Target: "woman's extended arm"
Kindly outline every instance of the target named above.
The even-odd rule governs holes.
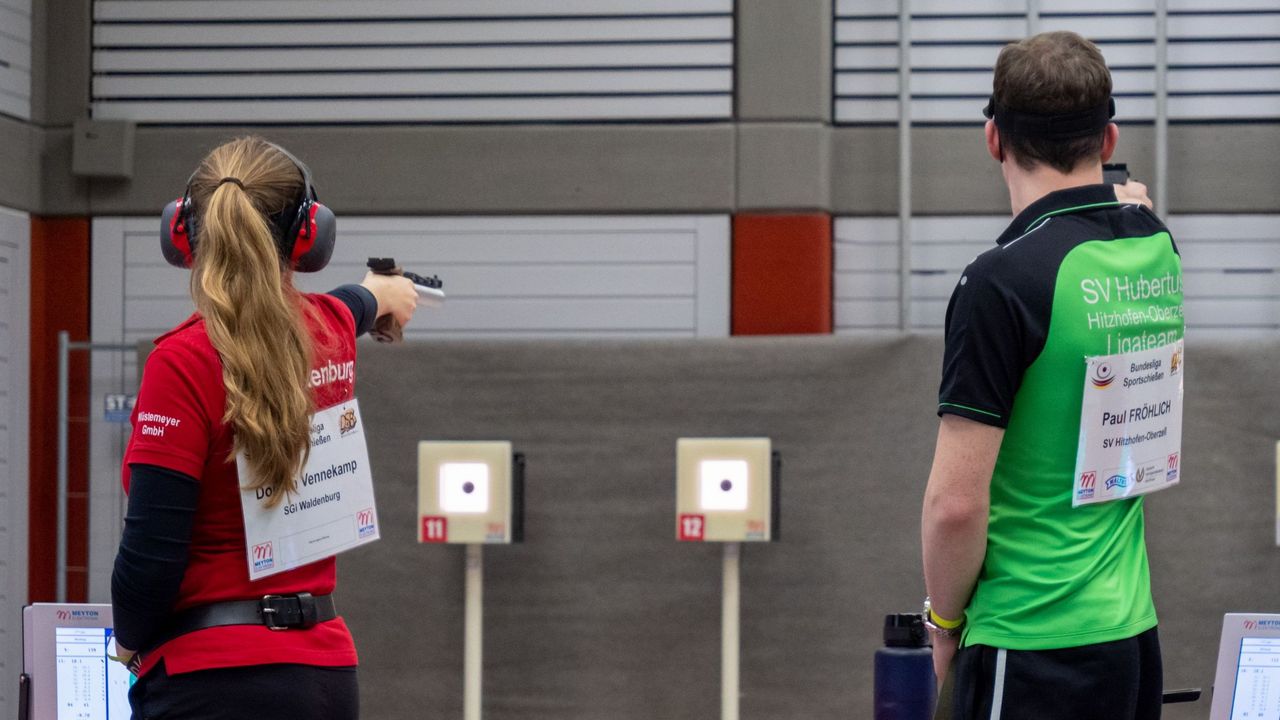
[[[362,283],[343,285],[327,293],[345,304],[351,312],[355,322],[357,338],[372,329],[377,318],[390,313],[403,325],[408,323],[416,308],[417,294],[408,278],[368,273]]]
[[[355,322],[356,338],[372,329],[377,317],[377,301],[370,289],[358,284],[345,284],[327,293],[345,304],[351,312]]]

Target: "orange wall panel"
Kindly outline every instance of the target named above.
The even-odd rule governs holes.
[[[732,335],[828,334],[832,332],[833,272],[833,248],[831,216],[823,213],[805,214],[737,214],[733,219],[732,282]]]
[[[57,446],[58,349],[57,332],[67,330],[72,341],[89,340],[90,247],[88,218],[31,218],[30,426],[29,487],[29,548],[28,589],[30,602],[54,601],[56,590]],[[88,577],[84,568],[87,552],[87,462],[89,395],[89,366],[87,352],[71,353],[69,369],[69,446],[68,481],[70,497],[68,548],[68,601],[84,601]]]

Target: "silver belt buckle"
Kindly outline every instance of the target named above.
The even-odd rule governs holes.
[[[282,595],[269,594],[263,596],[260,601],[260,613],[264,625],[269,629],[273,631],[285,631],[289,629],[289,626],[276,624],[275,619],[279,611],[276,608],[269,605],[270,601],[287,597]]]

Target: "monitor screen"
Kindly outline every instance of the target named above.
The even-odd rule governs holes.
[[[1280,614],[1248,613],[1229,613],[1224,615],[1215,672],[1210,720],[1277,720],[1280,716]]]
[[[1232,701],[1230,720],[1271,720],[1280,716],[1280,638],[1270,637],[1246,637],[1241,638]]]
[[[23,673],[26,678],[28,720],[128,720],[131,716],[127,693],[136,679],[124,666],[108,657],[118,655],[114,641],[110,606],[105,604],[37,604],[23,608]]]
[[[108,659],[108,655],[116,655],[111,628],[55,627],[57,720],[127,720],[131,714],[127,693],[135,679],[122,664]]]

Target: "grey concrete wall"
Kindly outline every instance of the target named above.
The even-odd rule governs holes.
[[[736,8],[736,123],[636,125],[183,128],[145,127],[138,130],[133,181],[88,181],[72,177],[70,125],[87,114],[91,77],[91,0],[49,0],[35,5],[33,123],[45,133],[0,125],[0,152],[6,158],[25,156],[34,146],[41,161],[36,178],[9,171],[0,181],[0,201],[44,214],[150,214],[177,194],[196,160],[213,145],[240,132],[258,131],[294,149],[311,163],[325,201],[344,214],[726,212],[742,210],[814,210],[845,214],[897,214],[897,132],[895,128],[831,126],[832,1],[740,0]],[[1280,212],[1280,166],[1271,159],[1280,143],[1280,123],[1252,125],[1176,125],[1171,128],[1170,203],[1174,212]],[[921,214],[1004,213],[1008,203],[996,166],[986,156],[977,128],[926,127],[913,130],[915,211]],[[1151,127],[1125,127],[1118,159],[1129,162],[1136,177],[1150,179],[1153,166]]]
[[[33,5],[33,85],[32,122],[43,127],[68,127],[78,118],[87,116],[90,95],[92,36],[92,0],[34,0]]]
[[[632,126],[538,126],[307,128],[140,128],[137,133],[133,181],[83,181],[70,177],[71,134],[61,129],[48,132],[44,207],[52,214],[151,214],[181,193],[184,182],[203,154],[219,143],[245,132],[258,132],[286,146],[307,161],[314,174],[322,200],[339,212],[355,214],[602,212],[698,212],[727,210],[733,205],[734,129],[728,124]]]
[[[1275,162],[1275,150],[1280,147],[1280,124],[1230,125],[1178,125],[1170,126],[1169,202],[1174,213],[1215,213],[1275,212],[1280,209],[1280,163]],[[1009,212],[1009,199],[997,164],[987,155],[980,126],[968,127],[920,127],[913,130],[913,206],[918,214],[996,214]],[[894,215],[898,206],[897,127],[842,127],[831,130],[831,209],[835,214]],[[1133,177],[1154,186],[1154,130],[1149,126],[1123,126],[1114,162],[1127,162]]]
[[[832,54],[833,13],[832,0],[739,0],[736,4],[736,38],[738,50],[736,60],[736,116],[742,121],[805,121],[822,124],[830,121],[832,110]]]
[[[1276,212],[1280,207],[1280,163],[1275,162],[1280,145],[1280,123],[1260,125],[1177,125],[1170,128],[1169,170],[1170,174],[1169,204],[1177,212]],[[1154,167],[1154,160],[1148,160],[1146,167]]]
[[[42,207],[41,176],[41,156],[43,133],[37,126],[0,116],[0,206],[26,211],[34,211]]]
[[[744,547],[742,586],[742,718],[870,718],[873,664],[884,613],[916,610],[922,598],[918,516],[937,426],[934,409],[941,354],[940,340],[914,337],[882,340],[827,338],[695,342],[449,343],[396,347],[361,345],[358,391],[366,424],[384,534],[382,541],[340,557],[338,598],[361,652],[362,706],[370,718],[455,717],[461,712],[463,549],[416,543],[416,442],[425,439],[510,439],[527,457],[527,543],[486,550],[485,713],[492,720],[703,718],[718,715],[720,548],[674,541],[674,449],[677,436],[770,435],[783,458],[782,542]],[[1273,465],[1280,413],[1266,393],[1278,344],[1197,349],[1187,385],[1183,485],[1148,499],[1148,539],[1169,687],[1210,686],[1222,613],[1230,611],[1275,611],[1280,584],[1280,551],[1274,546]],[[1206,702],[1166,714],[1166,718],[1205,718]]]
[[[47,69],[45,60],[48,32],[47,14],[45,9],[48,3],[36,0],[32,2],[31,31],[31,75],[30,102],[31,118],[38,122],[47,115]]]
[[[46,205],[45,186],[57,188],[72,185],[69,146],[69,129],[76,119],[88,115],[91,74],[91,0],[36,0],[32,5],[32,34],[31,119],[27,122],[0,116],[0,205],[39,214],[85,214],[73,208],[61,209],[55,192],[52,205]],[[46,138],[50,129],[66,131],[68,151],[65,157],[46,155]]]
[[[830,207],[832,178],[831,171],[830,128],[820,123],[778,122],[740,122],[738,126],[737,181],[735,209],[751,210],[792,209],[826,210]]]
[[[134,180],[89,182],[71,175],[71,129],[56,126],[44,132],[42,211],[47,214],[148,214],[175,196],[201,155],[219,142],[244,132],[259,132],[293,149],[311,164],[324,200],[340,212],[351,214],[693,212],[788,209],[826,210],[836,214],[891,215],[897,212],[897,129],[893,127],[832,127],[818,123],[778,121],[680,125],[242,128],[141,127],[137,132]],[[1280,124],[1171,126],[1170,202],[1173,213],[1280,212],[1280,166],[1271,150],[1280,147]],[[1008,199],[997,165],[987,156],[978,127],[923,127],[914,129],[914,210],[919,214],[1000,214],[1008,211]],[[1152,130],[1145,126],[1125,126],[1116,160],[1128,162],[1134,178],[1153,183]]]
[[[738,137],[734,210],[825,210],[830,206],[831,190],[829,125],[832,112],[832,34],[833,10],[831,0],[796,3],[783,0],[740,0],[736,7],[736,113]]]

